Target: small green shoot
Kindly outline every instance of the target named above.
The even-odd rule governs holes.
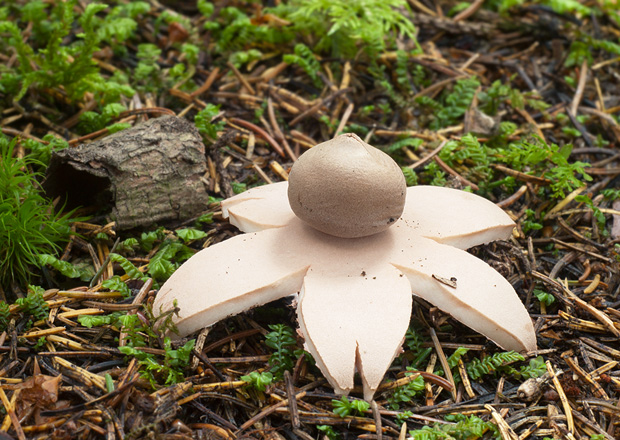
[[[518,379],[522,379],[524,380],[532,378],[537,378],[543,376],[547,371],[546,364],[542,356],[538,356],[530,360],[528,366],[521,366],[519,371],[509,368],[509,373]]]
[[[620,189],[615,189],[609,188],[601,191],[602,196],[603,195],[604,199],[610,201],[614,201],[618,199],[620,199]]]
[[[239,194],[245,192],[247,189],[247,184],[239,182],[231,182],[231,184],[233,191],[235,194]]]
[[[124,315],[124,313],[118,312],[113,313],[104,315],[80,315],[77,319],[79,323],[83,326],[88,328],[99,327],[106,325],[120,325],[119,322],[120,316]]]
[[[342,436],[338,433],[336,432],[332,426],[328,425],[317,425],[316,428],[322,433],[326,436],[327,436],[329,440],[341,440]]]
[[[108,393],[110,393],[114,391],[115,389],[114,381],[112,377],[109,373],[106,373],[104,377],[105,377],[106,388]]]
[[[397,387],[387,399],[389,406],[394,410],[398,410],[401,404],[411,404],[416,396],[425,388],[425,383],[423,377],[419,375],[412,381],[403,386]],[[410,376],[415,373],[411,371],[412,367],[408,367],[405,376]]]
[[[525,211],[525,218],[522,222],[522,229],[524,233],[534,230],[539,230],[543,228],[543,224],[539,221],[536,220],[536,213],[528,207]]]
[[[103,281],[102,283],[102,287],[111,291],[116,291],[121,293],[124,298],[129,298],[131,295],[131,291],[125,282],[123,282],[120,276],[115,275],[110,278]]]
[[[162,384],[167,386],[184,381],[184,369],[189,366],[191,355],[196,340],[189,340],[183,346],[174,347],[170,338],[162,336],[169,331],[177,331],[170,319],[173,311],[165,313],[156,318],[149,308],[145,307],[143,311],[144,319],[137,314],[129,314],[118,312],[98,316],[84,315],[78,317],[78,322],[82,325],[89,328],[108,325],[118,331],[122,330],[125,334],[125,345],[119,347],[119,351],[126,355],[137,359],[141,367],[142,377],[149,381],[154,388]],[[152,347],[161,340],[164,345],[159,347],[164,351],[163,357],[142,349]],[[160,324],[157,330],[153,328],[156,324]]]
[[[247,375],[241,376],[240,379],[248,383],[248,385],[260,392],[266,391],[266,387],[272,383],[274,377],[272,373],[268,372],[260,372],[254,371]]]
[[[548,307],[556,301],[555,297],[551,294],[543,290],[539,289],[534,289],[533,294],[535,295],[539,302],[543,304]]]
[[[510,363],[525,360],[523,356],[518,353],[513,351],[507,352],[499,352],[483,358],[484,359],[475,358],[470,362],[466,363],[466,369],[469,377],[473,380],[477,380],[485,375],[494,373],[498,369]]]
[[[195,125],[201,134],[213,140],[217,139],[217,132],[222,130],[224,127],[224,122],[213,122],[213,120],[219,113],[220,105],[208,104],[205,108],[199,111],[194,118]]]
[[[456,424],[449,424],[435,423],[431,426],[425,426],[418,430],[409,431],[410,437],[414,440],[467,440],[475,438],[481,438],[490,431],[490,436],[484,438],[490,438],[496,440],[500,440],[502,437],[496,425],[490,422],[487,422],[475,415],[467,416],[460,414],[448,415],[443,418],[448,422],[453,422]]]
[[[53,255],[45,253],[38,255],[39,266],[43,267],[44,266],[49,265],[68,278],[78,278],[83,281],[89,281],[94,274],[94,270],[91,266],[83,267],[75,265],[67,261],[60,260]]]
[[[357,399],[350,401],[346,396],[342,396],[340,400],[333,399],[332,401],[333,411],[335,414],[342,418],[352,415],[362,414],[368,411],[370,407],[369,403],[363,400],[357,400]]]
[[[411,326],[407,331],[405,337],[405,345],[411,353],[412,358],[411,362],[411,368],[415,370],[419,369],[423,363],[430,355],[432,351],[431,347],[424,348],[423,343],[427,341],[420,334],[416,329],[415,326]]]
[[[590,197],[586,195],[579,195],[574,198],[576,202],[584,203],[587,207],[591,209],[593,216],[597,223],[599,230],[606,233],[605,227],[606,223],[605,215],[598,206],[594,205],[594,203]]]
[[[130,278],[145,281],[149,278],[143,274],[137,267],[126,258],[121,255],[114,253],[110,253],[110,261],[114,262],[120,265],[121,267]]]
[[[0,301],[0,332],[6,331],[8,327],[10,322],[10,307],[6,302],[2,301]]]
[[[294,350],[297,346],[297,341],[294,336],[291,328],[282,324],[269,325],[269,327],[272,331],[265,336],[265,344],[276,351],[270,356],[269,363],[271,367],[271,371],[277,379],[282,379],[284,371],[292,370],[294,363]]]
[[[34,344],[33,348],[35,351],[39,351],[43,349],[45,346],[47,342],[47,340],[45,336],[41,336],[43,337],[38,338],[37,342]]]
[[[282,8],[285,17],[295,23],[296,30],[303,34],[314,34],[318,41],[313,50],[329,53],[336,57],[354,57],[360,48],[372,59],[387,48],[392,46],[396,38],[399,34],[410,38],[415,41],[415,30],[413,24],[401,10],[409,8],[405,0],[359,0],[353,3],[346,0],[291,0],[288,4],[288,9]]]
[[[47,319],[49,312],[49,307],[43,296],[43,289],[37,286],[28,286],[28,293],[26,297],[18,298],[14,303],[20,306],[25,316],[29,317],[29,328],[35,321]]]
[[[409,188],[409,186],[414,186],[418,184],[418,179],[417,175],[414,170],[408,167],[401,167],[402,172],[405,177],[406,184]]]
[[[182,228],[184,229],[179,229],[175,231],[176,235],[180,238],[186,243],[187,243],[205,238],[208,234],[203,231],[192,228]]]
[[[321,82],[318,74],[321,67],[314,54],[306,45],[299,43],[294,47],[294,54],[283,55],[283,61],[287,63],[299,65],[308,75],[312,80],[316,87],[321,87]]]

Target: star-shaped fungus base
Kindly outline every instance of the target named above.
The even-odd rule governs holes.
[[[529,315],[511,285],[489,265],[463,250],[469,247],[509,237],[514,225],[508,215],[488,200],[463,191],[429,186],[408,187],[403,215],[389,229],[376,234],[359,238],[341,238],[325,234],[305,224],[291,210],[287,196],[288,182],[283,182],[255,188],[222,202],[223,215],[244,233],[200,251],[179,268],[160,290],[154,302],[155,310],[168,310],[176,299],[180,310],[176,325],[183,336],[250,308],[299,292],[297,315],[307,348],[337,393],[346,393],[352,389],[355,370],[361,375],[365,399],[371,399],[394,358],[400,350],[410,319],[413,294],[429,302],[507,350],[526,351],[536,350],[535,333]]]

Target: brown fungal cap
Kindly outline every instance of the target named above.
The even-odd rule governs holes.
[[[325,233],[339,237],[350,238],[367,236],[383,231],[393,224],[402,215],[406,194],[406,184],[404,176],[398,165],[386,154],[366,143],[354,134],[345,134],[315,146],[302,155],[293,166],[289,178],[288,199],[293,212],[306,223]]]

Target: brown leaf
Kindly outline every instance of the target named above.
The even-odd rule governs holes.
[[[58,399],[58,391],[59,385],[62,379],[62,375],[56,376],[51,376],[40,374],[29,378],[17,387],[18,390],[21,390],[17,406],[17,414],[21,417],[26,411],[30,411],[33,407],[40,408],[47,408],[56,403]]]

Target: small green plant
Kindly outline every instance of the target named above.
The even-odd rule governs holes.
[[[418,184],[418,179],[417,175],[414,170],[408,167],[401,167],[402,172],[405,177],[406,185],[409,186],[414,186]]]
[[[453,377],[455,384],[459,384],[462,380],[458,366],[460,360],[469,350],[463,347],[459,347],[447,358],[447,362]],[[440,376],[446,375],[443,369],[439,368],[434,373]]]
[[[273,380],[273,375],[269,372],[260,372],[254,371],[247,375],[241,376],[241,380],[246,382],[252,387],[258,391],[263,392],[265,391],[267,386],[271,384]]]
[[[594,204],[591,198],[587,195],[579,195],[575,197],[575,201],[578,202],[583,203],[591,209],[593,216],[597,223],[599,229],[602,233],[606,235],[606,231],[605,227],[606,221],[605,214],[601,211],[599,207]]]
[[[280,13],[287,19],[294,23],[293,29],[302,34],[313,35],[317,43],[313,49],[339,57],[354,57],[360,49],[365,51],[371,59],[388,47],[392,47],[396,38],[400,34],[415,41],[415,30],[413,24],[400,10],[409,9],[406,0],[360,0],[352,3],[345,0],[291,0],[287,5],[274,9],[274,13]]]
[[[396,81],[401,90],[405,93],[411,93],[413,90],[411,81],[409,75],[409,54],[401,49],[396,52],[396,63],[394,71],[396,75]]]
[[[162,84],[161,72],[161,68],[158,63],[159,58],[161,55],[161,50],[156,45],[149,43],[139,44],[136,56],[140,59],[134,71],[133,77],[137,82],[141,84],[141,88],[146,91],[152,91],[157,90],[157,87]]]
[[[239,68],[254,61],[259,60],[263,56],[262,52],[256,49],[248,49],[250,50],[236,51],[230,55],[229,60],[235,67]]]
[[[102,287],[111,291],[116,291],[121,293],[124,298],[129,298],[131,295],[131,291],[125,282],[122,281],[120,276],[115,275],[110,278],[103,281],[102,283]]]
[[[408,419],[414,415],[414,413],[410,411],[403,411],[395,415],[397,423],[400,426],[408,420],[406,419]]]
[[[466,363],[466,370],[469,377],[473,380],[477,380],[483,376],[494,372],[498,369],[510,363],[525,360],[523,356],[518,353],[513,351],[507,352],[499,352],[483,358],[484,359],[475,358],[470,362]]]
[[[51,158],[52,152],[64,149],[70,147],[67,141],[51,134],[47,134],[41,139],[45,142],[40,142],[33,139],[27,139],[23,140],[23,146],[30,151],[29,157],[40,163],[44,168],[48,165]]]
[[[497,79],[492,85],[478,95],[480,103],[480,107],[485,114],[493,115],[497,114],[500,106],[505,101],[510,100],[510,103],[517,108],[523,108],[521,96],[520,92],[517,90],[512,88],[509,83],[504,83]]]
[[[412,381],[403,386],[397,387],[387,399],[389,406],[394,410],[398,410],[401,404],[410,404],[413,400],[425,387],[425,383],[422,376],[418,376]],[[414,374],[411,367],[408,367],[405,376],[410,376]]]
[[[77,319],[80,324],[88,328],[99,327],[106,325],[111,325],[119,323],[120,316],[126,314],[122,312],[114,312],[109,314],[103,315],[80,315]]]
[[[47,342],[47,340],[45,336],[41,336],[43,337],[38,338],[37,342],[34,344],[33,348],[35,351],[39,351],[42,350]]]
[[[498,440],[502,438],[501,434],[498,429],[493,423],[487,422],[475,415],[467,416],[460,414],[455,415],[448,415],[444,417],[445,421],[452,422],[456,424],[445,424],[435,423],[431,426],[424,426],[422,429],[409,431],[409,435],[415,440],[468,440],[474,438],[481,438],[490,431],[490,437],[484,437]]]
[[[244,51],[247,47],[252,46],[257,50],[264,48],[272,50],[288,43],[295,38],[294,30],[287,27],[274,27],[264,24],[254,24],[249,16],[239,8],[230,6],[219,9],[217,14],[214,14],[215,8],[211,3],[200,0],[198,6],[202,14],[208,19],[204,26],[211,34],[216,42],[215,49],[217,53],[226,53]],[[279,15],[276,11],[273,15]]]
[[[119,351],[126,355],[137,359],[141,366],[142,377],[148,380],[154,388],[161,384],[170,385],[184,381],[184,370],[189,365],[191,354],[195,344],[195,340],[189,340],[184,345],[174,348],[171,339],[162,335],[170,331],[177,332],[171,319],[175,309],[163,313],[156,317],[148,306],[141,311],[146,319],[142,319],[136,314],[130,314],[115,312],[105,315],[90,316],[84,315],[78,317],[78,323],[89,328],[99,326],[109,325],[118,330],[122,329],[125,334],[125,345],[119,347]],[[162,342],[161,348],[164,352],[163,357],[140,348],[155,346],[161,340]]]
[[[114,253],[110,253],[110,261],[114,262],[120,265],[121,267],[130,278],[145,281],[149,278],[143,274],[137,267],[126,258],[121,255]]]
[[[517,370],[509,366],[507,368],[507,372],[511,375],[518,379],[526,380],[527,379],[540,377],[544,375],[547,371],[546,364],[542,356],[539,356],[530,360],[528,366],[521,366],[519,370]]]
[[[405,147],[411,147],[415,149],[421,146],[424,142],[422,139],[409,137],[398,140],[391,145],[389,147],[386,151],[389,154],[393,154],[398,151]]]
[[[342,438],[340,434],[335,431],[332,426],[328,425],[317,425],[316,428],[325,435],[330,439],[328,440],[339,440]]]
[[[113,120],[119,117],[120,113],[126,110],[124,105],[117,103],[111,103],[104,106],[101,112],[85,112],[80,115],[80,122],[77,129],[82,133],[91,133],[103,129]]]
[[[245,192],[248,188],[247,189],[247,184],[240,182],[231,182],[231,186],[235,194],[239,194]]]
[[[292,329],[284,324],[277,324],[268,326],[272,331],[265,336],[265,344],[276,351],[270,356],[269,363],[271,367],[271,372],[277,380],[282,379],[284,371],[288,371],[292,370],[296,356],[297,341],[294,336]]]
[[[550,168],[544,175],[551,180],[552,197],[557,198],[561,198],[565,197],[566,193],[585,185],[584,181],[592,181],[592,177],[585,173],[584,169],[588,164],[581,162],[577,162],[569,163],[567,159],[572,149],[572,144],[568,150],[563,153],[564,147],[551,156],[550,161],[557,166]],[[581,174],[583,181],[576,177]]]
[[[283,61],[287,63],[299,65],[308,75],[312,80],[316,87],[321,87],[321,82],[318,74],[321,67],[314,54],[306,45],[299,43],[294,47],[294,54],[288,54],[283,56]]]
[[[404,96],[396,90],[390,77],[386,70],[386,65],[379,65],[373,61],[369,67],[368,71],[374,78],[376,87],[384,91],[385,95],[399,108],[406,108],[408,103]],[[386,117],[392,113],[391,105],[387,104],[387,105],[380,106]]]
[[[157,376],[165,377],[164,384],[169,385],[175,384],[184,381],[183,369],[189,365],[191,353],[195,344],[195,340],[188,341],[182,346],[176,349],[172,349],[172,344],[170,338],[164,337],[164,358],[162,363],[158,362],[153,354],[152,354],[130,345],[119,347],[119,350],[126,355],[137,359],[144,369],[142,374],[154,387],[158,384]],[[128,316],[137,316],[135,315],[125,315]]]
[[[38,260],[39,266],[43,267],[47,265],[52,267],[68,278],[78,278],[83,281],[89,281],[94,274],[94,269],[91,265],[81,266],[75,265],[67,261],[60,260],[52,254],[38,254]]]
[[[446,174],[440,166],[434,162],[429,163],[424,169],[424,173],[427,177],[427,180],[430,180],[429,184],[433,186],[439,186],[444,187],[447,183],[447,178]]]
[[[544,5],[550,7],[556,14],[575,13],[583,15],[590,15],[593,11],[593,9],[582,4],[577,0],[537,0],[531,3]],[[505,14],[512,8],[523,5],[526,0],[496,0],[490,2],[493,7],[501,13]]]
[[[213,219],[213,213],[205,213],[198,217],[195,222],[195,226],[199,227],[205,224],[212,224],[214,220]],[[212,203],[211,201],[208,203]]]
[[[584,185],[584,181],[591,181],[592,177],[585,173],[584,169],[588,164],[577,161],[572,163],[568,161],[573,147],[569,144],[560,147],[555,144],[549,144],[537,136],[533,136],[529,139],[523,139],[509,144],[507,148],[497,148],[497,160],[518,171],[529,171],[529,173],[542,175],[551,181],[550,186],[552,192],[551,196],[555,198],[564,198],[566,193]],[[582,175],[582,181],[576,176]]]
[[[350,401],[346,396],[342,396],[340,400],[332,399],[333,412],[341,418],[343,418],[351,415],[362,414],[369,410],[370,404],[363,400],[354,400]]]
[[[459,347],[448,357],[447,362],[450,368],[453,369],[457,367],[459,362],[464,355],[470,350],[468,349],[463,347]]]
[[[542,220],[536,220],[536,212],[531,209],[527,208],[525,211],[525,218],[521,224],[523,232],[526,233],[533,230],[539,230],[543,228]]]
[[[157,252],[149,261],[147,270],[150,276],[155,280],[160,281],[164,281],[171,276],[181,263],[191,257],[195,252],[179,241],[170,239],[164,241]]]
[[[0,88],[15,95],[15,100],[20,100],[30,88],[42,89],[62,86],[71,100],[81,100],[87,92],[98,92],[102,89],[109,89],[120,85],[108,83],[100,74],[98,68],[93,60],[93,53],[99,49],[100,42],[106,38],[105,28],[96,14],[106,9],[107,5],[96,3],[88,4],[81,15],[76,19],[76,10],[77,0],[71,0],[63,2],[54,2],[53,6],[41,1],[35,1],[20,10],[20,19],[0,21],[0,45],[4,42],[6,46],[14,48],[19,60],[14,70],[9,72],[0,81]],[[26,39],[16,23],[31,23],[33,31]],[[120,93],[127,94],[129,89],[121,89]],[[111,20],[114,25],[119,26],[119,21]]]
[[[410,363],[412,369],[416,370],[420,368],[423,363],[430,355],[432,351],[431,347],[423,348],[423,343],[426,341],[416,329],[413,324],[407,331],[405,337],[405,345],[411,353],[413,358]]]
[[[146,14],[150,11],[151,7],[148,2],[140,1],[135,1],[125,4],[119,4],[111,9],[105,14],[103,18],[98,20],[97,25],[97,36],[101,42],[109,42],[116,53],[124,54],[125,50],[123,43],[132,38],[138,28],[138,21],[142,15]]]
[[[208,234],[203,231],[192,228],[182,228],[175,231],[176,235],[186,243],[188,243],[205,238]]]
[[[194,121],[196,126],[200,133],[214,140],[217,138],[217,132],[224,128],[224,122],[211,122],[219,113],[220,105],[207,104],[207,106],[196,114]]]
[[[17,142],[16,138],[11,141],[0,134],[0,285],[7,286],[12,284],[25,285],[31,277],[33,268],[40,265],[40,255],[54,253],[60,249],[59,244],[69,238],[71,213],[65,215],[56,213],[51,202],[42,196],[37,178],[42,178],[41,174],[31,170],[35,167],[42,167],[41,163],[29,156],[21,158],[15,157],[13,152]]]
[[[480,84],[478,80],[474,78],[466,78],[456,81],[452,91],[444,92],[441,99],[442,104],[426,96],[418,98],[416,102],[423,107],[425,107],[433,114],[430,129],[436,129],[446,127],[454,124],[457,120],[463,116],[468,109]]]
[[[556,301],[555,297],[551,294],[543,290],[539,289],[534,289],[533,293],[536,297],[540,303],[544,304],[545,306],[549,306],[555,302]]]
[[[620,199],[620,189],[615,189],[609,188],[601,191],[601,193],[603,196],[605,200],[612,201],[619,199]]]
[[[36,321],[46,319],[49,313],[49,307],[43,296],[43,289],[37,286],[28,286],[28,293],[26,297],[18,298],[14,303],[20,306],[24,315],[28,316],[31,324]]]
[[[479,142],[477,138],[471,134],[466,134],[458,141],[451,141],[446,144],[439,154],[440,158],[450,165],[462,167],[463,165],[467,166],[466,178],[474,178],[478,181],[489,181],[493,176],[494,172],[490,166],[492,159],[487,148]]]
[[[181,263],[191,257],[195,252],[187,244],[206,237],[206,233],[200,230],[192,228],[181,228],[175,231],[175,235],[164,233],[162,228],[157,230],[142,234],[139,244],[145,251],[151,251],[158,245],[157,252],[151,257],[147,266],[147,273],[154,279],[156,283],[164,281],[171,276]]]
[[[155,247],[156,243],[162,242],[166,237],[166,235],[163,228],[158,228],[158,229],[147,232],[142,233],[138,243],[142,250],[149,252]]]
[[[124,242],[122,248],[133,253],[135,248],[139,247],[146,252],[150,252],[154,249],[158,249],[150,259],[146,271],[155,281],[157,286],[157,281],[165,281],[179,266],[184,261],[191,257],[195,252],[185,244],[203,238],[207,235],[202,231],[192,228],[182,228],[177,230],[174,235],[169,233],[165,233],[162,227],[156,230],[148,232],[143,232],[139,240],[133,239],[129,239]],[[111,254],[111,260],[119,264],[130,278],[145,280],[148,278],[126,258],[118,254]]]
[[[6,331],[8,327],[10,322],[10,307],[6,302],[2,301],[0,301],[0,332]]]

